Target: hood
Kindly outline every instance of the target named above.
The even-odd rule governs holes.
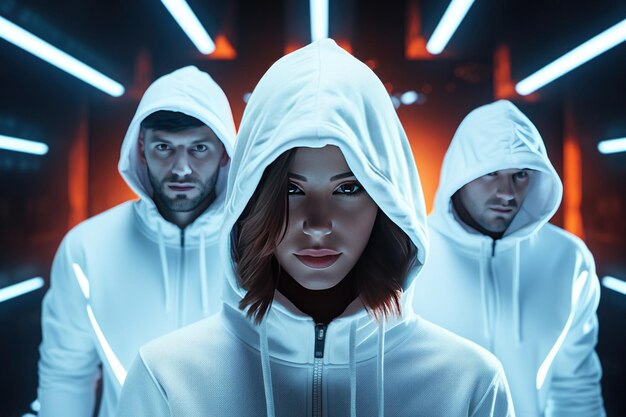
[[[260,80],[249,100],[242,119],[228,184],[225,221],[221,243],[226,246],[224,254],[231,265],[229,233],[256,189],[266,167],[287,150],[297,147],[320,148],[330,144],[339,147],[352,171],[381,210],[409,236],[417,248],[417,272],[424,263],[427,250],[425,207],[420,180],[406,135],[386,90],[376,75],[364,64],[342,49],[333,40],[328,39],[313,43],[278,60]],[[229,274],[230,286],[242,297],[246,291],[238,287],[234,274]],[[407,280],[406,287],[412,282],[413,272]]]
[[[425,261],[428,248],[425,226],[426,214],[421,184],[408,141],[388,94],[382,83],[371,70],[328,38],[313,43],[278,60],[264,75],[251,95],[243,116],[233,158],[231,175],[228,180],[224,225],[220,242],[227,284],[224,295],[226,313],[237,317],[235,333],[247,343],[260,350],[268,416],[274,416],[269,356],[290,362],[309,363],[312,357],[303,358],[304,346],[302,337],[312,334],[313,320],[299,312],[278,292],[261,326],[255,326],[238,311],[238,304],[246,291],[238,286],[230,250],[230,233],[257,187],[266,167],[285,151],[297,147],[321,148],[327,145],[334,145],[340,148],[351,170],[381,210],[408,235],[417,248],[415,267],[408,275],[405,286],[409,286]],[[396,326],[403,318],[391,318],[378,323],[370,317],[358,298],[328,326],[329,361],[350,362],[352,393],[356,383],[356,357],[378,357],[381,368],[385,347],[400,343],[403,326]],[[379,399],[383,398],[382,373],[379,373]]]
[[[452,195],[466,184],[484,175],[498,170],[527,168],[537,171],[533,174],[527,195],[513,221],[504,234],[502,241],[522,239],[534,234],[554,215],[560,204],[563,190],[561,181],[548,158],[543,140],[535,126],[520,110],[509,101],[501,100],[478,108],[469,113],[461,123],[455,134],[444,158],[440,178],[440,182],[435,198],[434,210],[430,219],[433,228],[464,245],[473,245],[476,239],[484,239],[483,235],[461,224],[454,211],[451,200]]]

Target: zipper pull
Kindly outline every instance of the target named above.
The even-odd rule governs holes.
[[[323,358],[324,354],[324,346],[325,342],[326,332],[328,325],[326,324],[315,324],[315,358]]]

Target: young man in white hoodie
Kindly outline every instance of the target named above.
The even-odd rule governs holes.
[[[594,349],[598,330],[596,311],[600,295],[593,257],[581,240],[560,228],[548,223],[560,204],[563,186],[548,158],[542,139],[534,125],[509,101],[499,101],[474,110],[461,123],[445,156],[433,212],[429,219],[431,254],[414,288],[413,307],[418,314],[490,350],[503,363],[517,415],[530,417],[583,416],[596,417],[605,415],[600,387],[601,367]]]
[[[124,203],[79,224],[66,235],[56,255],[51,272],[51,287],[44,299],[42,313],[43,340],[40,349],[38,398],[41,404],[40,416],[89,417],[94,413],[97,381],[102,370],[102,395],[99,416],[108,417],[114,414],[128,367],[142,345],[153,339],[218,311],[221,305],[222,272],[218,256],[218,231],[223,217],[225,189],[235,135],[235,128],[227,97],[210,76],[194,67],[185,67],[158,79],[146,91],[124,139],[119,164],[119,172],[140,199]]]

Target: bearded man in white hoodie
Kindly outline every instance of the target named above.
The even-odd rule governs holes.
[[[218,311],[221,305],[222,271],[218,255],[218,235],[223,216],[225,188],[235,136],[235,127],[227,97],[210,76],[194,67],[185,67],[158,79],[147,89],[132,120],[122,145],[119,167],[120,174],[141,199],[124,203],[83,222],[71,230],[63,239],[52,266],[50,288],[44,299],[42,311],[42,342],[40,350],[38,398],[41,404],[40,416],[91,417],[94,413],[98,377],[102,376],[102,394],[98,416],[105,417],[114,415],[127,369],[141,346],[151,340]]]
[[[517,414],[526,417],[596,417],[605,415],[600,387],[601,369],[595,350],[598,328],[596,312],[600,291],[592,255],[580,239],[548,222],[559,206],[562,196],[562,184],[547,156],[542,138],[530,120],[508,101],[499,101],[473,110],[461,123],[445,156],[433,212],[429,218],[431,253],[415,285],[413,307],[418,314],[490,350],[503,364]]]

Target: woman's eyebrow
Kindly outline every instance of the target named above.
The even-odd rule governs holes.
[[[330,178],[330,182],[349,177],[353,177],[355,175],[350,171],[339,174],[338,174]],[[306,177],[302,175],[290,172],[288,175],[290,178],[294,178],[304,182],[308,181]]]

